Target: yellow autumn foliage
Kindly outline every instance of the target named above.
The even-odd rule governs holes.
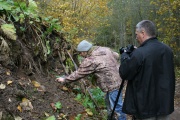
[[[159,8],[156,13],[158,14],[158,17],[156,19],[156,24],[158,28],[159,38],[163,40],[163,42],[164,42],[170,45],[175,51],[179,51],[180,49],[178,46],[177,42],[179,38],[180,34],[179,30],[180,28],[180,22],[178,22],[180,18],[179,16],[180,2],[179,0],[158,0],[150,3],[154,5],[158,8]]]
[[[39,2],[39,5],[43,16],[53,16],[51,17],[60,19],[61,25],[62,23],[63,29],[60,31],[63,32],[66,39],[67,40],[76,44],[81,40],[83,39],[87,39],[88,38],[93,39],[97,32],[94,29],[100,26],[107,25],[106,20],[105,18],[111,13],[107,6],[107,4],[110,0],[65,0],[58,1],[60,0],[54,0],[50,2],[44,0],[44,1]]]

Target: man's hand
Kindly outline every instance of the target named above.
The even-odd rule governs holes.
[[[128,46],[120,48],[119,50],[120,54],[127,53],[129,54],[133,52],[133,50],[137,48],[136,46],[132,45],[129,44]]]
[[[65,82],[65,78],[64,77],[60,77],[58,78],[54,81],[61,82]]]

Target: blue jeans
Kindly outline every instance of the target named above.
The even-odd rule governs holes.
[[[106,95],[106,100],[105,98],[107,107],[108,115],[109,116],[110,116],[114,106],[116,99],[116,98],[118,94],[118,90],[113,90],[115,91],[108,92]],[[122,102],[122,93],[121,93],[119,98],[118,101],[117,106],[116,104],[115,112],[118,116],[118,120],[126,120],[126,113],[125,115],[122,111],[123,100]]]

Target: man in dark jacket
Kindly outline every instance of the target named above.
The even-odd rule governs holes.
[[[155,26],[153,22],[148,20],[143,20],[136,25],[136,38],[140,45],[137,49],[133,50],[134,51],[130,53],[126,51],[129,51],[125,49],[121,56],[121,65],[119,69],[120,74],[121,78],[128,81],[123,108],[123,112],[134,116],[136,120],[168,120],[170,115],[174,110],[174,105],[175,83],[175,77],[173,61],[173,54],[171,48],[159,41],[156,37],[156,31]]]

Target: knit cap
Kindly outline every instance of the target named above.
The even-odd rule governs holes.
[[[92,44],[85,40],[84,40],[80,42],[77,47],[77,51],[81,52],[88,51],[89,51],[89,50],[92,46]]]

